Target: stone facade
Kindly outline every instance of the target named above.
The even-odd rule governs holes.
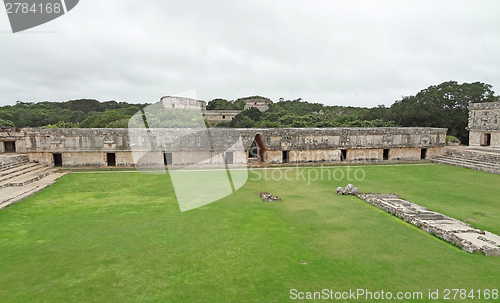
[[[230,122],[235,116],[241,112],[240,110],[207,110],[203,112],[206,121],[211,122],[218,122],[216,123],[223,122]]]
[[[269,104],[273,103],[272,102],[271,100],[263,98],[253,98],[255,99],[251,99],[245,100],[245,105],[244,109],[246,109],[254,107],[258,108],[261,111],[267,111],[269,108]]]
[[[139,163],[146,165],[162,165],[221,164],[230,156],[232,164],[246,164],[252,143],[257,142],[261,160],[270,164],[320,162],[356,161],[373,160],[377,161],[390,160],[412,161],[441,154],[445,145],[446,129],[432,128],[301,128],[247,129],[213,128],[206,129],[63,129],[27,128],[23,129],[3,129],[0,141],[16,139],[17,153],[28,153],[30,160],[53,166],[59,160],[62,167],[103,166],[133,166]]]
[[[160,99],[160,103],[166,108],[185,109],[199,109],[203,111],[206,110],[206,102],[201,100],[194,99],[183,97],[167,96],[165,96]]]
[[[488,102],[486,103],[472,103],[469,107],[469,118],[468,122],[469,138],[469,146],[481,146],[500,147],[500,102]]]

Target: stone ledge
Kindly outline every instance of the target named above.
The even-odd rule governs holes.
[[[464,250],[470,253],[478,252],[487,256],[500,256],[500,237],[494,234],[476,229],[470,225],[461,221],[433,211],[412,202],[401,199],[398,195],[390,194],[367,193],[358,195],[359,198],[404,220],[420,228],[425,231],[445,240],[455,245],[459,246]]]

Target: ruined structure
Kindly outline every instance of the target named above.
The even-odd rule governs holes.
[[[434,211],[417,204],[401,199],[398,195],[392,194],[367,193],[358,195],[359,198],[404,220],[420,228],[425,231],[460,247],[464,250],[470,253],[478,252],[487,256],[500,256],[500,236],[486,231],[482,231],[474,228],[469,224]]]
[[[469,119],[468,123],[469,137],[469,145],[472,146],[500,147],[500,102],[489,102],[485,103],[471,103],[469,107]]]
[[[159,165],[222,164],[246,164],[252,142],[256,143],[260,160],[269,164],[292,163],[354,161],[374,161],[393,160],[410,161],[424,159],[441,154],[445,145],[446,129],[434,128],[407,128],[390,127],[386,128],[297,128],[251,129],[212,128],[206,129],[86,129],[6,128],[0,129],[0,147],[2,152],[27,153],[31,161],[36,161],[43,164],[67,167],[93,166],[97,167],[112,166],[135,166],[138,152],[144,164]],[[242,149],[235,148],[235,141],[241,137]]]
[[[462,167],[470,168],[476,170],[500,174],[500,102],[488,102],[486,103],[471,103],[469,106],[469,118],[468,122],[469,138],[469,146],[457,146],[445,148],[443,154],[432,159],[435,163],[446,164]]]
[[[164,96],[159,101],[165,108],[170,109],[183,109],[200,110],[204,116],[206,121],[210,122],[214,122],[214,124],[222,122],[230,122],[235,116],[241,112],[241,110],[206,110],[206,101],[189,98],[173,96]],[[273,102],[271,100],[263,98],[254,98],[250,99],[246,99],[244,109],[255,107],[262,111],[268,110],[269,106],[267,106]]]
[[[244,109],[255,107],[261,111],[267,111],[269,108],[269,104],[273,103],[272,102],[271,100],[264,98],[252,98],[254,99],[249,99],[245,100],[245,105]]]
[[[205,120],[209,122],[214,122],[218,123],[223,122],[230,122],[235,116],[241,112],[240,110],[207,110],[203,112],[203,113]]]
[[[184,97],[170,96],[165,96],[161,98],[159,102],[166,108],[173,109],[198,109],[204,111],[206,110],[206,102],[201,100],[193,99]]]

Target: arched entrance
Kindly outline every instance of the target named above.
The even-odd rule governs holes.
[[[257,134],[255,137],[254,141],[253,141],[249,151],[249,158],[254,161],[257,162],[261,163],[265,163],[265,154],[267,150],[266,146],[263,140],[260,135],[261,134]]]

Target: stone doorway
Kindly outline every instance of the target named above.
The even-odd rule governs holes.
[[[289,163],[289,151],[282,151],[282,163]]]
[[[389,149],[384,149],[383,152],[383,160],[389,160]]]
[[[8,141],[4,142],[4,147],[5,153],[15,153],[16,151],[16,146],[15,141]]]
[[[426,148],[422,148],[421,151],[421,160],[425,160],[427,157],[427,150]]]
[[[340,161],[346,161],[347,159],[347,150],[341,150]]]
[[[60,153],[54,153],[53,156],[54,166],[57,167],[62,167],[62,154]]]
[[[107,153],[107,166],[116,166],[116,157],[115,153]]]
[[[225,160],[226,164],[233,164],[233,152],[226,152],[225,155]]]
[[[483,138],[483,142],[482,146],[490,146],[491,144],[491,133],[485,133]]]
[[[172,165],[172,153],[164,153],[164,165]]]

